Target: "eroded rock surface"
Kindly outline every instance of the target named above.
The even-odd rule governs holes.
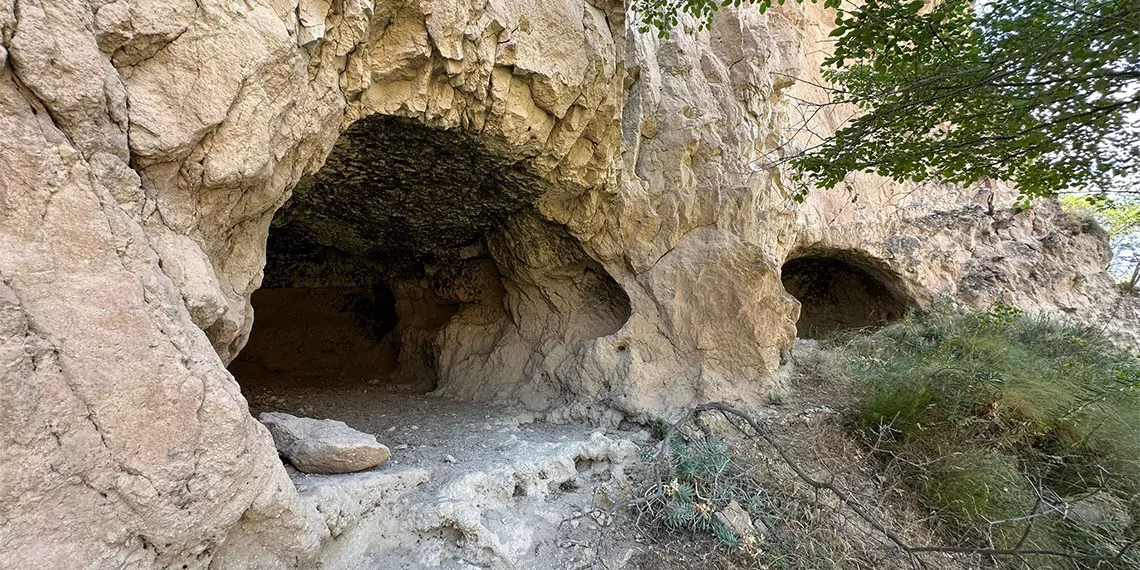
[[[628,439],[637,433],[533,422],[518,410],[491,409],[446,402],[420,403],[415,399],[399,401],[408,407],[426,406],[438,414],[410,430],[405,412],[392,412],[371,422],[379,427],[393,421],[397,428],[391,437],[408,447],[381,470],[346,476],[294,476],[301,498],[323,514],[336,541],[329,543],[320,556],[321,568],[345,570],[376,568],[456,568],[473,567],[535,569],[576,567],[592,557],[616,563],[636,545],[627,537],[606,537],[598,530],[609,523],[610,500],[630,485],[625,472],[638,468],[638,446]]]
[[[325,474],[349,473],[369,469],[382,464],[391,457],[390,450],[385,445],[378,443],[375,436],[358,431],[338,420],[305,418],[283,413],[262,413],[258,418],[268,429],[278,450],[298,469],[306,473]]]
[[[1004,190],[905,186],[863,175],[797,204],[790,179],[774,164],[799,119],[788,93],[810,98],[819,57],[832,17],[815,4],[721,11],[707,31],[684,21],[669,40],[640,34],[620,3],[591,0],[485,2],[337,0],[2,2],[0,11],[0,345],[5,353],[0,408],[0,568],[292,568],[310,566],[334,528],[289,480],[265,428],[250,416],[243,389],[225,367],[241,354],[255,326],[252,299],[256,290],[324,288],[321,299],[353,298],[341,323],[364,329],[351,343],[370,355],[367,365],[345,367],[345,378],[475,400],[521,405],[550,419],[612,425],[664,415],[706,399],[756,401],[780,389],[781,356],[794,340],[800,304],[780,281],[785,261],[798,257],[858,259],[889,276],[894,294],[920,306],[945,293],[979,308],[998,300],[1103,323],[1140,322],[1138,303],[1118,295],[1104,269],[1104,235],[1047,203],[1018,211]],[[274,337],[304,347],[320,329],[271,331],[248,370],[274,370]],[[825,132],[838,116],[815,117]]]

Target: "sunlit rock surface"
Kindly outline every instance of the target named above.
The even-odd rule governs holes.
[[[709,31],[687,23],[668,40],[640,34],[622,4],[576,0],[506,2],[321,0],[250,2],[119,0],[6,1],[0,3],[0,340],[5,356],[0,400],[0,568],[288,568],[310,565],[332,531],[312,501],[301,501],[264,428],[250,416],[242,386],[295,373],[312,349],[345,379],[400,390],[522,406],[554,421],[638,422],[709,399],[756,401],[779,390],[781,356],[793,343],[801,307],[821,300],[791,296],[780,271],[791,258],[850,264],[892,295],[885,317],[945,294],[978,308],[997,301],[1098,322],[1135,343],[1136,303],[1119,297],[1103,267],[1108,253],[1101,231],[1047,203],[1014,211],[1007,191],[906,186],[863,175],[798,205],[777,159],[806,114],[788,95],[809,98],[820,51],[831,18],[815,5],[722,11]],[[831,110],[810,119],[816,131],[832,128],[843,118]],[[266,331],[255,328],[255,309],[261,287],[266,297]]]

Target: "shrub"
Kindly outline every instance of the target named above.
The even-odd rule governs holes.
[[[640,513],[652,522],[671,530],[686,529],[690,531],[711,533],[724,546],[739,547],[741,539],[716,518],[716,514],[734,501],[755,517],[760,512],[759,507],[763,492],[760,486],[740,464],[741,460],[724,438],[711,437],[688,441],[676,430],[666,433],[656,450],[646,450],[646,457],[656,472],[655,481],[644,492],[639,507]]]
[[[948,528],[959,530],[965,539],[1009,549],[1021,542],[1027,520],[1034,521],[1022,547],[1075,551],[1096,555],[1118,551],[1140,528],[1140,381],[1140,360],[1115,346],[1095,328],[1030,316],[1006,305],[984,314],[967,315],[942,312],[922,317],[910,315],[900,322],[848,342],[851,374],[862,390],[854,421],[860,429],[873,434],[895,473]],[[1110,519],[1126,521],[1107,528],[1071,514],[1078,507],[1094,512],[1088,519]],[[1034,561],[1038,568],[1058,560]]]

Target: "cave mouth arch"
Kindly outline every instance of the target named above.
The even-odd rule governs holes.
[[[817,250],[794,254],[783,264],[781,275],[784,289],[801,303],[800,317],[797,323],[797,336],[804,338],[819,338],[834,332],[882,325],[900,318],[916,303],[905,291],[901,278],[879,261],[859,252],[842,250]]]
[[[590,311],[587,319],[567,317],[561,320],[590,325],[561,334],[568,342],[615,333],[630,315],[629,301],[624,291],[562,227],[542,220],[534,206],[547,184],[523,161],[506,159],[486,147],[477,137],[459,130],[434,128],[410,119],[376,115],[358,120],[339,137],[323,167],[299,183],[270,224],[262,286],[251,295],[255,318],[247,343],[229,365],[255,415],[264,410],[350,420],[356,409],[359,424],[370,425],[366,416],[405,395],[420,395],[440,389],[442,381],[464,383],[439,367],[445,351],[448,362],[484,357],[504,338],[516,343],[519,336],[502,332],[527,318],[548,319],[549,314],[517,315],[510,295],[534,286],[533,274],[518,278],[520,260],[528,261],[518,245],[558,248],[552,273],[573,276],[562,280]],[[553,278],[541,284],[557,287],[563,282]],[[561,290],[558,298],[575,298]]]

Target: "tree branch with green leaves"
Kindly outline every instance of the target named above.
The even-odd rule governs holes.
[[[787,161],[806,184],[831,189],[853,172],[872,172],[892,179],[967,185],[990,179],[1013,182],[1025,199],[1075,191],[1138,193],[1140,189],[1123,182],[1140,168],[1140,0],[1025,0],[993,1],[945,0],[930,7],[922,1],[872,0],[856,5],[827,0],[823,6],[835,10],[834,46],[821,71],[831,100],[816,105],[847,105],[859,110],[840,128],[809,148],[793,153]],[[642,15],[642,29],[667,37],[686,13],[707,28],[720,7],[743,5],[739,0],[636,0],[632,7]],[[771,8],[771,0],[753,4],[761,11]]]

